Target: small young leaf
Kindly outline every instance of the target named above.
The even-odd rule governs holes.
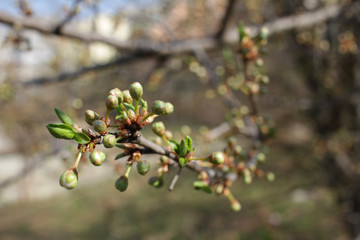
[[[51,135],[56,138],[65,139],[70,140],[74,138],[75,134],[75,133],[74,129],[70,126],[66,124],[54,124],[52,123],[47,125],[47,128]]]
[[[57,108],[54,108],[55,111],[58,117],[61,121],[62,122],[66,124],[72,126],[70,125],[74,124],[73,120],[61,110]]]
[[[244,27],[242,22],[239,22],[238,27],[239,41],[240,43],[245,35],[244,28]]]
[[[128,153],[124,152],[119,154],[115,157],[115,161],[116,160],[129,155]]]
[[[194,189],[196,190],[200,190],[200,189],[207,193],[211,194],[212,192],[211,188],[204,182],[202,181],[195,181],[193,184]]]
[[[180,157],[185,157],[187,155],[188,151],[186,143],[184,140],[185,139],[182,139],[179,146],[178,151],[179,152],[177,152]]]
[[[180,157],[179,160],[180,166],[183,167],[187,164],[187,159],[183,157]]]
[[[125,103],[123,103],[124,105],[127,109],[131,109],[131,110],[135,111],[135,107],[131,104],[123,102]]]
[[[178,151],[179,145],[175,140],[168,140],[171,148],[176,152]]]
[[[188,152],[193,151],[192,142],[193,144],[192,138],[190,136],[186,136],[185,141],[186,141],[187,149]]]
[[[90,137],[83,133],[75,133],[74,139],[77,143],[82,144],[86,144],[90,142],[91,141]]]

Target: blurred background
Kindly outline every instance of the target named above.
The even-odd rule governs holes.
[[[0,239],[297,239],[360,239],[360,177],[359,152],[360,70],[359,66],[360,2],[353,0],[226,0],[151,0],[118,1],[112,0],[5,0],[0,3]],[[257,100],[260,115],[272,118],[276,126],[276,136],[270,143],[264,170],[275,172],[276,180],[270,183],[263,179],[257,179],[249,186],[237,180],[231,188],[244,209],[237,213],[231,212],[227,199],[193,191],[192,183],[197,176],[192,171],[184,171],[173,193],[166,188],[154,189],[147,184],[148,176],[131,175],[129,189],[124,193],[119,193],[114,187],[120,166],[112,160],[118,151],[110,151],[107,163],[100,167],[93,166],[83,158],[78,187],[70,192],[59,186],[58,179],[62,172],[74,163],[77,145],[52,137],[44,126],[51,122],[58,122],[53,108],[58,107],[71,116],[81,126],[85,126],[84,113],[88,108],[104,114],[106,97],[109,90],[115,87],[125,89],[134,81],[142,82],[144,89],[144,98],[150,102],[157,99],[173,102],[176,112],[161,119],[178,136],[189,134],[193,138],[198,151],[219,150],[222,140],[209,144],[204,142],[203,133],[222,124],[231,110],[218,97],[228,79],[213,85],[208,76],[208,70],[192,51],[199,49],[205,51],[215,73],[222,79],[225,66],[235,64],[224,61],[224,53],[238,51],[237,26],[240,20],[255,34],[262,25],[268,27],[269,35],[266,54],[263,58],[265,71],[271,82]],[[165,179],[168,186],[174,171]],[[145,129],[145,135],[151,137],[151,130]],[[151,157],[154,167],[158,158]]]

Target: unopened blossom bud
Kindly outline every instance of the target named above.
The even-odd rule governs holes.
[[[236,212],[240,211],[241,209],[241,205],[237,200],[233,200],[231,203],[231,209]]]
[[[160,122],[154,122],[156,123],[152,124],[152,129],[155,134],[161,137],[162,136],[165,134],[165,127],[163,122],[159,121]]]
[[[86,110],[85,115],[85,120],[89,125],[93,125],[93,122],[98,119],[99,119],[99,115],[95,112],[92,110]]]
[[[165,137],[169,140],[173,138],[173,135],[171,131],[167,130],[165,132]]]
[[[130,93],[131,97],[137,101],[139,101],[141,98],[143,94],[143,89],[142,85],[138,82],[135,82],[131,84],[129,88]]]
[[[130,94],[129,90],[124,90],[123,93],[123,99],[125,103],[132,104],[133,100],[133,99]]]
[[[117,107],[119,103],[118,98],[114,95],[108,95],[106,102],[106,106],[108,110],[113,110]]]
[[[109,95],[113,95],[117,97],[118,98],[118,102],[121,103],[123,102],[123,98],[124,98],[123,94],[121,90],[117,88],[112,89],[109,93]]]
[[[105,148],[112,148],[116,145],[117,141],[116,137],[115,136],[111,134],[108,134],[104,136],[103,140],[103,144]]]
[[[170,102],[166,102],[165,105],[165,112],[167,115],[173,113],[174,109],[173,103],[172,105]]]
[[[128,185],[128,177],[127,177],[123,175],[124,176],[119,177],[116,181],[115,184],[115,188],[119,190],[120,192],[124,192],[127,189]]]
[[[90,154],[89,159],[92,164],[96,166],[98,166],[103,165],[101,164],[105,161],[106,157],[106,154],[102,151],[96,150],[94,151]]]
[[[76,187],[78,183],[78,178],[76,170],[72,169],[67,169],[60,177],[60,178],[59,182],[61,186],[69,190],[70,190]]]
[[[135,119],[136,115],[134,111],[131,109],[129,109],[128,112],[128,116],[131,120],[134,119]]]
[[[150,169],[150,163],[148,161],[144,160],[139,160],[141,161],[137,162],[137,169],[138,173],[142,175],[146,175]]]
[[[105,122],[101,120],[97,120],[93,122],[93,127],[95,131],[101,134],[105,134],[107,132],[107,128]]]
[[[156,100],[152,105],[151,109],[154,114],[161,115],[165,115],[166,113],[166,106],[165,102],[164,102],[160,100]]]
[[[219,165],[223,163],[224,163],[225,159],[225,156],[223,152],[218,151],[213,153],[212,153],[209,159],[209,160],[212,164]]]
[[[263,26],[260,30],[259,35],[262,40],[267,38],[269,33],[269,32],[268,28],[264,27]]]
[[[157,177],[153,176],[155,177],[151,177],[148,182],[151,185],[157,188],[158,188],[162,187],[163,183],[163,178],[161,177]]]

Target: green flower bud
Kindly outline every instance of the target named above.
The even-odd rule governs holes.
[[[95,112],[91,110],[86,110],[85,115],[85,120],[89,125],[93,125],[93,123],[94,121],[99,119],[100,118],[98,114]]]
[[[119,190],[120,192],[124,192],[127,189],[128,185],[128,178],[126,176],[122,176],[118,178],[115,183],[115,188]]]
[[[154,176],[150,178],[148,182],[151,185],[157,188],[159,188],[163,186],[163,178],[161,177],[156,177]]]
[[[212,153],[209,160],[212,164],[219,165],[223,163],[224,163],[225,159],[225,156],[223,152],[217,151],[219,152],[216,152]]]
[[[72,169],[67,169],[60,177],[60,178],[59,182],[61,186],[69,190],[70,190],[76,187],[78,183],[78,178],[76,170]]]
[[[152,129],[155,134],[161,137],[162,136],[165,134],[165,127],[163,122],[159,121],[160,122],[157,122],[153,124],[152,125]]]
[[[138,173],[142,175],[146,175],[150,169],[150,163],[148,161],[144,160],[139,160],[141,161],[137,162],[137,169]]]
[[[136,115],[134,111],[131,109],[129,109],[128,112],[129,115],[128,116],[131,120],[134,119],[135,119]]]
[[[167,115],[173,113],[174,109],[173,103],[172,105],[170,102],[166,102],[165,105],[165,112]]]
[[[246,167],[243,171],[243,179],[246,184],[250,184],[252,182],[252,178],[250,170],[247,168]]]
[[[238,201],[234,200],[231,202],[231,209],[236,212],[240,211],[241,209],[241,205]]]
[[[90,161],[93,165],[98,166],[103,165],[101,164],[105,161],[106,157],[106,154],[102,151],[96,150],[92,152],[89,157]]]
[[[122,103],[124,98],[123,94],[120,89],[116,88],[112,89],[109,93],[109,95],[113,95],[117,97],[118,98],[118,102],[121,103]]]
[[[268,172],[266,176],[267,180],[267,181],[271,182],[275,181],[275,174],[272,172]]]
[[[166,113],[166,106],[165,102],[164,102],[160,100],[156,100],[153,104],[151,108],[153,113],[159,115],[165,115]]]
[[[108,110],[113,110],[117,107],[119,103],[118,98],[114,95],[108,95],[106,102],[106,106]]]
[[[130,94],[129,90],[124,90],[123,92],[123,96],[124,98],[123,99],[125,103],[132,104],[133,100],[133,99]]]
[[[264,27],[263,26],[260,30],[259,35],[262,40],[267,38],[269,33],[269,32],[268,28]]]
[[[163,164],[168,164],[170,160],[169,159],[169,158],[165,156],[161,156],[160,158],[160,162]]]
[[[115,136],[111,134],[108,134],[104,136],[103,140],[103,144],[105,148],[112,148],[116,145],[117,141],[116,137]]]
[[[131,84],[129,88],[130,92],[131,97],[137,101],[139,101],[141,98],[143,94],[143,89],[142,85],[138,82],[135,82]]]
[[[93,127],[95,131],[101,134],[103,134],[107,133],[107,128],[105,122],[101,120],[97,120],[93,122]]]

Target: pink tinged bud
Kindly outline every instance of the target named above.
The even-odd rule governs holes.
[[[217,151],[219,152],[216,152],[212,153],[209,160],[212,164],[216,165],[220,165],[220,164],[224,163],[225,159],[225,156],[223,152]]]
[[[108,134],[104,136],[103,140],[103,144],[105,148],[112,148],[116,145],[117,141],[116,137],[115,136],[111,134]]]
[[[123,99],[125,103],[132,104],[133,100],[133,99],[130,94],[129,90],[125,90],[124,92],[123,90],[123,95],[124,99]]]
[[[113,110],[118,106],[119,102],[117,97],[113,95],[109,95],[107,98],[106,102],[106,106],[108,110]]]
[[[165,102],[164,102],[160,100],[156,100],[153,104],[151,108],[153,113],[159,115],[165,115],[166,113],[166,106]]]
[[[101,120],[97,120],[93,122],[93,127],[95,131],[101,134],[105,134],[107,132],[107,128],[105,122]]]
[[[67,169],[60,177],[59,182],[61,186],[69,190],[70,190],[76,187],[78,183],[78,178],[76,170],[72,169]]]
[[[129,88],[131,97],[137,101],[139,101],[141,98],[143,94],[143,89],[142,85],[138,82],[135,82],[131,84]]]
[[[155,134],[161,137],[162,136],[165,134],[165,127],[163,122],[159,121],[160,122],[157,122],[152,125],[152,129]]]
[[[109,95],[113,95],[117,97],[119,103],[122,103],[124,98],[123,94],[121,90],[117,88],[112,89],[109,93]]]
[[[99,119],[99,115],[95,112],[91,110],[86,110],[85,115],[85,120],[89,125],[93,125],[93,123],[94,121]]]
[[[105,161],[106,157],[106,154],[104,152],[97,150],[96,150],[92,152],[89,157],[90,161],[93,165],[98,166],[103,165],[101,164]]]
[[[167,115],[173,113],[174,109],[173,103],[172,105],[170,102],[166,102],[165,105],[165,112]]]

